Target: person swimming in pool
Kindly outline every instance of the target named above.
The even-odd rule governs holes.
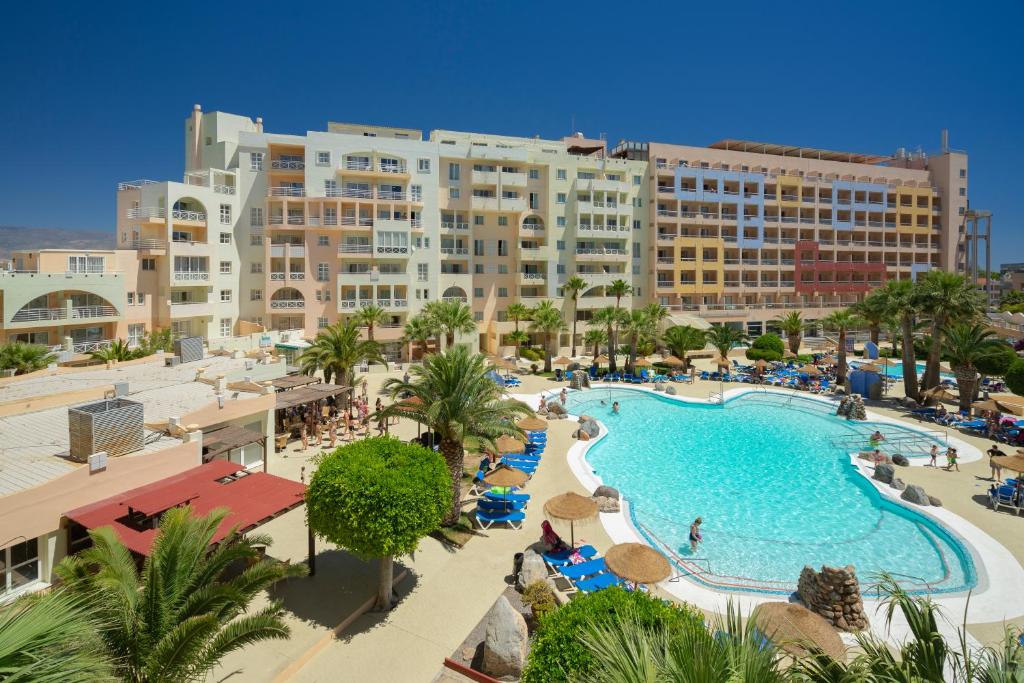
[[[612,403],[612,410],[613,414],[618,414],[619,412],[619,403],[620,402],[616,401]]]
[[[689,532],[689,537],[691,554],[696,554],[698,543],[702,542],[702,536],[700,532],[700,526],[702,523],[702,517],[697,517],[691,525]]]
[[[870,438],[870,442],[881,442],[885,440],[884,435],[880,431],[876,431]]]

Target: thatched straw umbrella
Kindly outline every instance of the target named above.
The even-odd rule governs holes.
[[[605,557],[606,563],[610,571],[617,576],[628,581],[641,584],[655,584],[668,578],[671,574],[671,566],[666,558],[655,549],[647,545],[639,543],[622,543],[614,546],[608,551]]]
[[[764,359],[758,359],[755,363],[755,367],[762,370],[768,367],[768,362]]]
[[[552,361],[552,365],[568,365],[572,363],[572,360],[563,356],[561,356]]]
[[[872,363],[865,363],[867,364],[862,364],[857,367],[856,370],[875,373],[880,373],[884,371],[883,369]]]
[[[793,353],[792,351],[788,349],[784,351],[783,357],[785,358],[792,359],[797,358],[797,354]]]
[[[605,354],[601,354],[596,357],[593,361],[595,365],[605,364],[609,362],[609,357]]]
[[[642,357],[637,359],[634,363],[634,367],[648,367],[652,366],[652,362],[647,359]]]
[[[820,375],[818,368],[812,365],[804,365],[797,370],[797,372],[806,374],[814,376]]]
[[[661,362],[670,366],[680,367],[685,365],[684,361],[673,355],[671,355],[666,358],[664,358]]]
[[[761,632],[784,650],[797,657],[808,654],[807,646],[820,648],[825,654],[839,662],[845,661],[846,650],[839,635],[831,625],[821,616],[798,604],[782,602],[761,603],[753,612],[751,618]]]
[[[991,459],[992,464],[999,466],[997,467],[1008,469],[1020,473],[1024,473],[1024,451],[1018,449],[1018,453],[1014,455],[1007,455],[993,456]]]
[[[985,411],[1012,412],[1004,405],[994,399],[989,399],[977,402],[972,406],[975,411]]]
[[[495,447],[499,454],[505,454],[522,453],[526,450],[523,442],[511,436],[506,435],[502,435],[495,440]]]
[[[521,487],[528,481],[529,475],[523,471],[506,465],[500,464],[484,475],[484,481],[491,486],[500,487]]]
[[[597,501],[572,492],[568,492],[549,499],[544,506],[545,515],[550,519],[561,521],[566,521],[570,522],[571,544],[574,547],[574,523],[592,520],[597,517],[598,511]]]
[[[404,407],[416,407],[424,405],[422,399],[417,396],[413,396],[406,399],[399,401],[397,405]],[[417,420],[417,440],[419,440],[421,435],[421,423]]]
[[[960,400],[958,398],[946,390],[941,384],[937,386],[920,393],[922,397],[935,399],[937,402],[942,401],[951,402]]]
[[[527,417],[516,422],[516,426],[525,431],[533,432],[536,431],[546,431],[548,428],[548,424],[546,421],[536,417]]]

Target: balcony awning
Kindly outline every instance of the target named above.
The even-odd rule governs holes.
[[[312,345],[304,340],[296,340],[298,341],[281,342],[275,343],[275,348],[278,348],[292,350],[300,350],[308,348]]]

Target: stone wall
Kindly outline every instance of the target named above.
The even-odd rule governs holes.
[[[858,582],[853,565],[849,565],[844,568],[822,566],[821,571],[817,573],[811,566],[805,566],[799,578],[797,591],[801,600],[812,611],[820,615],[836,627],[846,631],[864,630],[868,626]]]

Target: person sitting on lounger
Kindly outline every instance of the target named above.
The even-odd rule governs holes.
[[[545,547],[546,551],[552,553],[571,549],[552,528],[549,521],[546,520],[541,523],[542,531],[542,541]]]

